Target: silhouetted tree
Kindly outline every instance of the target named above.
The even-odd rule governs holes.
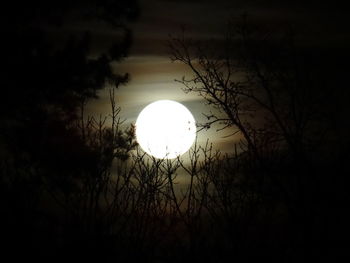
[[[284,257],[289,249],[297,256],[313,254],[313,244],[308,247],[317,234],[314,228],[316,217],[323,222],[317,226],[321,232],[328,228],[325,218],[319,219],[317,211],[327,203],[322,193],[327,187],[322,183],[328,176],[327,172],[322,172],[317,168],[324,165],[324,160],[319,157],[326,151],[332,151],[332,145],[325,150],[319,146],[333,140],[334,132],[331,122],[330,101],[339,96],[334,93],[332,80],[342,76],[339,72],[326,69],[330,64],[339,65],[339,59],[327,60],[327,52],[316,49],[312,51],[296,43],[294,33],[290,28],[273,31],[251,23],[245,18],[229,24],[226,35],[218,41],[196,41],[185,36],[184,30],[179,37],[170,38],[169,44],[172,61],[185,64],[192,71],[192,76],[182,78],[179,82],[183,84],[185,92],[194,92],[200,95],[212,109],[209,114],[205,112],[208,122],[203,124],[203,128],[209,128],[215,124],[219,124],[219,129],[230,127],[236,130],[232,133],[240,139],[238,144],[239,154],[232,157],[224,157],[210,162],[209,174],[205,176],[206,194],[212,202],[206,203],[209,213],[217,218],[217,222],[224,219],[227,223],[226,233],[235,239],[236,245],[242,246],[244,242],[240,235],[248,236],[249,229],[256,228],[255,236],[250,238],[267,238],[267,233],[262,231],[265,223],[280,217],[275,230],[287,228],[294,229],[290,231],[283,230],[286,240],[272,244],[267,250],[268,241],[259,241],[256,245],[272,253],[272,247],[284,244],[280,251]],[[338,165],[338,160],[326,160],[328,169]],[[249,224],[242,223],[250,217],[260,218]],[[249,247],[241,249],[237,251],[249,251]]]
[[[128,81],[129,76],[119,74],[113,70],[111,63],[120,61],[127,56],[132,40],[132,35],[127,26],[129,22],[137,18],[138,12],[137,1],[108,1],[53,1],[34,1],[19,4],[15,2],[6,3],[1,10],[1,33],[4,39],[1,45],[3,51],[2,55],[3,77],[1,87],[0,123],[1,167],[1,204],[4,215],[1,224],[5,230],[2,238],[11,248],[33,246],[54,249],[54,244],[46,241],[52,237],[47,237],[62,226],[58,215],[53,217],[54,201],[47,197],[47,187],[50,186],[50,193],[61,193],[56,201],[76,215],[83,212],[75,207],[90,186],[89,193],[84,201],[90,201],[90,212],[98,207],[99,196],[103,194],[110,167],[115,156],[125,160],[132,145],[132,131],[114,130],[120,125],[114,122],[111,129],[103,128],[103,120],[97,121],[89,119],[89,127],[76,126],[78,120],[82,125],[86,119],[80,112],[89,99],[97,98],[99,91],[108,85],[115,88]],[[98,31],[91,28],[106,28],[118,33],[119,37],[104,50],[99,50],[94,47],[98,37]],[[118,108],[114,104],[112,121],[117,121]],[[81,190],[81,197],[76,195]],[[99,126],[92,129],[91,125]]]

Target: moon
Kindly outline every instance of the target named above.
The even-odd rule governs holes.
[[[140,113],[136,121],[136,140],[145,152],[157,158],[164,159],[173,159],[187,152],[192,145],[196,137],[196,126],[194,117],[186,107],[180,103],[170,100],[159,100],[147,105]]]

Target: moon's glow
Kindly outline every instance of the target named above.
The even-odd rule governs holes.
[[[149,154],[157,158],[163,158],[172,159],[186,152],[192,145],[196,137],[196,129],[195,120],[190,111],[183,105],[177,102],[169,100],[161,100],[152,103],[145,107],[138,116],[136,123],[136,139],[143,150]]]

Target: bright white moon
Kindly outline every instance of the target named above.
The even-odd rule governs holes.
[[[190,111],[183,105],[177,102],[169,100],[161,100],[152,103],[145,107],[138,116],[136,123],[136,139],[143,150],[149,154],[157,158],[163,158],[172,159],[186,152],[192,145],[196,137],[196,129],[195,120]]]

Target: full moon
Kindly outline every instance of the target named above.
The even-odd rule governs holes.
[[[196,137],[196,130],[195,119],[189,110],[183,105],[177,102],[169,100],[160,100],[147,105],[141,112],[136,121],[136,139],[143,150],[147,153],[157,158],[173,159],[189,150],[193,143]]]

